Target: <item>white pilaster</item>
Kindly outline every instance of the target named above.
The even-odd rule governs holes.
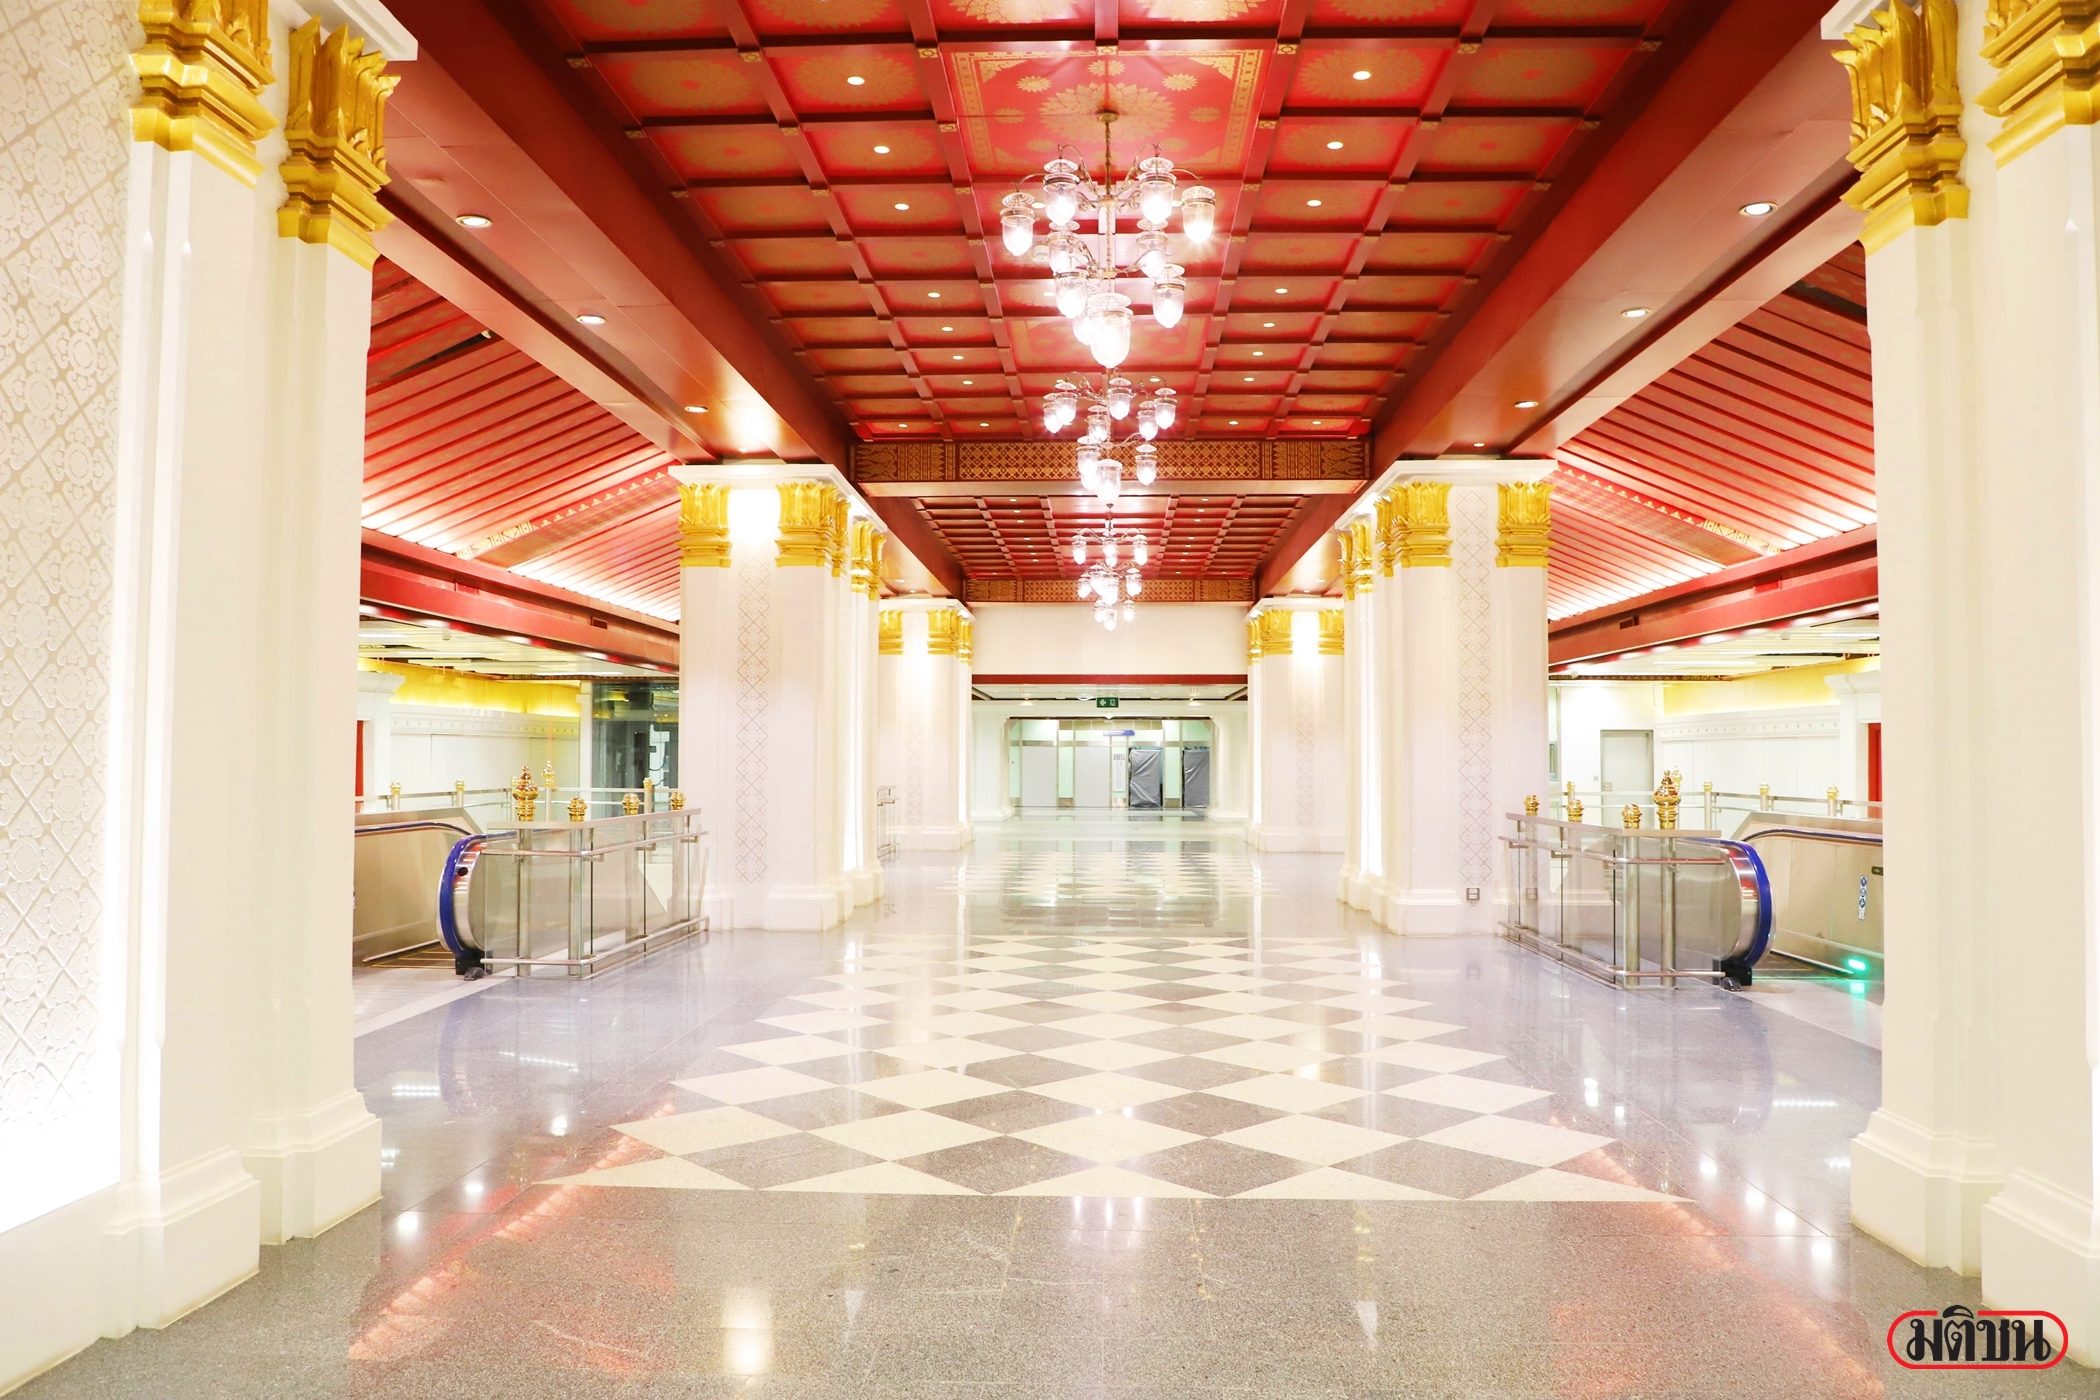
[[[1342,608],[1336,601],[1322,598],[1265,599],[1252,613],[1262,655],[1249,665],[1258,675],[1259,700],[1249,712],[1250,733],[1259,797],[1247,839],[1257,849],[1276,851],[1342,851],[1348,801],[1344,771],[1348,759],[1342,723],[1344,701]]]
[[[971,842],[967,797],[969,734],[969,667],[958,655],[968,614],[961,604],[948,599],[912,598],[884,600],[882,611],[895,617],[900,639],[895,650],[878,657],[881,737],[878,747],[878,782],[896,789],[895,836],[900,849],[958,850]]]

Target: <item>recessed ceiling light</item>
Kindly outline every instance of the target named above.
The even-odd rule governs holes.
[[[1228,426],[1239,426],[1239,420],[1228,420]]]
[[[898,201],[893,204],[893,208],[897,211],[902,212],[908,212],[911,206],[908,202]]]
[[[1620,314],[1622,318],[1634,320],[1642,319],[1650,315],[1650,308],[1637,306],[1624,309]]]
[[[878,144],[873,147],[873,152],[878,155],[886,155],[890,153],[891,149],[888,145]]]
[[[963,354],[958,353],[951,356],[952,360],[957,361],[961,361],[965,358]]]
[[[1161,378],[1158,376],[1151,376],[1148,382],[1157,384],[1161,382]]]
[[[576,316],[577,323],[587,326],[596,326],[603,325],[607,319],[602,315],[595,313],[583,313]]]
[[[1356,70],[1351,75],[1354,80],[1361,81],[1367,81],[1372,76],[1370,70]]]
[[[1323,420],[1312,420],[1312,426],[1318,427],[1323,425]]]
[[[929,299],[939,300],[943,293],[937,291],[929,291],[927,295]]]
[[[1287,295],[1289,290],[1285,287],[1278,287],[1274,289],[1275,295]]]
[[[1265,352],[1258,349],[1252,352],[1253,357],[1265,357]]]
[[[850,75],[846,80],[848,85],[855,86],[859,86],[864,85],[866,80],[862,75]]]
[[[1270,321],[1263,322],[1263,328],[1268,329],[1272,329],[1276,327],[1277,323]]]
[[[1247,375],[1243,377],[1243,382],[1254,382],[1254,375]]]
[[[706,414],[708,410],[705,406],[696,404],[689,404],[684,406],[684,411],[689,414],[702,415]]]
[[[1530,399],[1517,401],[1514,406],[1522,410],[1536,409],[1539,405],[1539,401]]]
[[[1345,144],[1339,140],[1331,140],[1326,143],[1326,148],[1330,150],[1342,150]]]
[[[974,385],[974,380],[970,379],[965,379],[960,382],[966,387]]]
[[[947,333],[952,333],[955,328],[951,325],[945,325],[941,327],[942,332]]]
[[[990,426],[989,422],[980,422],[979,424],[980,428],[987,428]]]
[[[476,213],[463,213],[455,217],[456,224],[471,229],[484,229],[490,227],[494,221],[488,216]]]
[[[1309,198],[1306,202],[1307,207],[1312,208],[1317,208],[1322,207],[1322,200],[1315,198]]]
[[[1774,201],[1754,201],[1741,206],[1739,213],[1743,215],[1753,217],[1762,217],[1773,213],[1778,206]]]

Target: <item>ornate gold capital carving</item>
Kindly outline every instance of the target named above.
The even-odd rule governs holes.
[[[836,578],[843,574],[849,561],[850,506],[843,494],[835,494],[832,504],[827,542],[831,573]]]
[[[950,607],[927,612],[927,654],[935,656],[958,656],[962,620],[960,612]]]
[[[872,597],[876,594],[871,587],[874,577],[879,535],[872,521],[858,520],[851,523],[848,534],[849,586],[854,592]]]
[[[1549,481],[1498,484],[1498,522],[1496,563],[1498,567],[1548,567],[1550,551],[1550,499],[1553,488]]]
[[[1261,655],[1265,657],[1290,656],[1293,650],[1293,616],[1291,610],[1275,609],[1259,614]]]
[[[1353,589],[1347,596],[1364,596],[1369,594],[1373,587],[1376,565],[1373,529],[1370,521],[1360,518],[1347,527],[1354,540],[1355,572],[1350,581]]]
[[[1398,487],[1392,487],[1381,495],[1376,504],[1376,529],[1379,567],[1384,576],[1391,578],[1399,558],[1400,532],[1398,509]]]
[[[974,655],[974,620],[967,616],[959,616],[956,654],[958,661],[967,666],[972,663]]]
[[[825,481],[782,482],[779,486],[780,508],[776,565],[780,567],[828,567],[833,559],[832,531],[835,517],[834,502],[840,494]]]
[[[1247,621],[1247,655],[1250,665],[1260,660],[1262,655],[1262,639],[1260,617],[1249,617]]]
[[[1356,553],[1356,537],[1351,526],[1345,525],[1335,532],[1340,553],[1339,574],[1345,600],[1352,600],[1357,596],[1356,583],[1357,562]]]
[[[1393,487],[1396,546],[1401,568],[1448,567],[1452,561],[1448,511],[1450,483],[1434,481],[1406,481]]]
[[[2000,133],[1989,142],[1999,164],[2004,165],[2063,126],[2100,123],[2100,104],[2094,92],[2100,85],[2100,0],[1990,0],[1986,14],[1983,55],[2001,74],[1980,94],[1979,103],[1987,112],[2004,120]]]
[[[270,53],[268,0],[141,0],[139,11],[147,42],[131,56],[142,90],[131,110],[133,137],[173,151],[192,151],[253,188],[260,174],[255,142],[277,125],[258,95],[274,81]]]
[[[678,528],[680,562],[683,567],[727,567],[730,563],[730,538],[728,528],[728,487],[714,484],[679,484],[680,506]]]
[[[1852,146],[1847,156],[1861,176],[1844,197],[1866,215],[1863,243],[1871,253],[1908,228],[1934,225],[1967,215],[1968,192],[1959,175],[1966,146],[1958,130],[1963,103],[1957,82],[1956,0],[1893,0],[1846,36],[1847,47],[1833,55],[1847,68],[1852,98]]]
[[[400,77],[385,74],[386,56],[365,50],[363,41],[344,25],[323,38],[318,18],[292,32],[286,137],[290,152],[281,168],[288,196],[279,213],[279,234],[338,249],[369,270],[378,258],[372,236],[393,218],[378,204],[378,192],[388,181],[383,125],[386,101]]]
[[[902,634],[903,612],[895,609],[884,609],[878,613],[878,655],[902,656]]]
[[[1328,608],[1319,613],[1319,635],[1318,646],[1319,654],[1325,656],[1340,656],[1344,655],[1345,633],[1345,613],[1339,608]]]

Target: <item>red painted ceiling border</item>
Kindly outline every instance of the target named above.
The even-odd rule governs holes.
[[[520,636],[568,650],[601,653],[613,661],[650,664],[675,670],[679,663],[679,631],[661,621],[529,580],[519,575],[366,530],[362,543],[360,593],[363,602],[433,617],[495,635]]]
[[[1854,607],[1878,601],[1878,527],[1870,526],[1826,540],[1742,564],[1612,607],[1564,619],[1549,629],[1549,664],[1556,667],[1664,645],[1683,644],[1711,634],[1782,623],[1832,609]]]

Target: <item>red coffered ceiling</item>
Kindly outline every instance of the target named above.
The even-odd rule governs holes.
[[[1715,10],[1683,0],[660,0],[543,0],[544,35],[592,82],[605,119],[623,126],[702,236],[714,243],[859,438],[1011,438],[1035,434],[1034,405],[1059,375],[1091,364],[1048,300],[1049,276],[1037,262],[1008,256],[997,236],[999,199],[1067,142],[1100,170],[1100,108],[1113,108],[1119,168],[1157,147],[1219,193],[1219,234],[1202,248],[1174,240],[1189,274],[1189,313],[1171,332],[1152,325],[1138,281],[1140,321],[1127,369],[1186,395],[1185,435],[1364,436],[1405,372],[1517,244],[1541,232],[1556,183],[1585,159],[1686,12]]]
[[[1854,244],[1556,449],[1553,548],[1549,593],[1552,615],[1562,617],[1624,600],[1759,557],[1860,528],[1876,521],[1871,374],[1863,254]]]
[[[1089,497],[1066,496],[917,498],[911,504],[975,580],[1077,579],[1083,570],[1070,553],[1075,536],[1096,532],[1112,519],[1120,535],[1143,535],[1151,552],[1144,572],[1148,578],[1248,580],[1266,559],[1305,499],[1293,494],[1228,495],[1164,495],[1126,498],[1112,515]],[[1090,562],[1100,559],[1089,538]]]

